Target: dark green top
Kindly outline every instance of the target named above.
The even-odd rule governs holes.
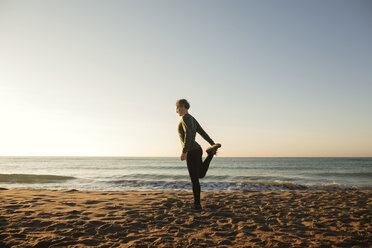
[[[195,140],[196,133],[199,133],[206,141],[212,145],[215,143],[202,128],[195,118],[189,114],[185,114],[181,119],[179,124],[178,127],[178,131],[182,146],[183,150],[181,151],[184,153],[198,149],[200,146]]]

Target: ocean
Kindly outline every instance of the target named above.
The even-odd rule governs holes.
[[[14,188],[33,189],[51,189],[55,190],[68,189],[102,191],[115,191],[134,190],[138,191],[149,190],[191,190],[191,183],[185,161],[181,162],[179,158],[167,157],[162,158],[158,157],[0,157],[0,187],[10,189]],[[372,189],[372,158],[232,158],[214,157],[206,177],[200,180],[202,191],[209,190],[220,190],[224,191],[241,190],[255,191],[266,190],[300,190],[339,189]]]

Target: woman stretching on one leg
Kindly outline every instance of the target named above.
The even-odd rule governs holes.
[[[216,153],[217,149],[221,147],[221,144],[215,144],[214,142],[202,128],[194,117],[187,112],[190,106],[186,99],[181,99],[176,102],[176,112],[182,117],[178,126],[178,131],[182,146],[183,147],[181,157],[181,161],[186,160],[187,165],[190,178],[191,178],[193,192],[194,198],[194,210],[201,210],[202,208],[200,204],[200,187],[199,178],[203,178],[206,174],[210,163],[213,157]],[[203,151],[200,146],[195,140],[196,133],[199,133],[206,141],[212,145],[206,151],[208,155],[206,159],[202,162],[202,157]]]

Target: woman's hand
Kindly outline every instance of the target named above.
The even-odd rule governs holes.
[[[186,160],[187,154],[188,153],[182,153],[180,157],[181,161],[182,161]]]

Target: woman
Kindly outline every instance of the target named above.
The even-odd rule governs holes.
[[[215,144],[214,142],[202,128],[193,116],[188,113],[188,109],[190,108],[190,105],[186,99],[181,99],[176,102],[176,112],[182,117],[178,126],[178,131],[182,146],[183,147],[181,157],[181,161],[186,160],[187,165],[190,178],[191,178],[193,192],[194,198],[194,204],[193,209],[198,210],[202,210],[200,203],[200,187],[199,178],[203,178],[206,174],[210,163],[213,157],[216,153],[217,149],[221,147],[221,144]],[[206,151],[208,155],[206,159],[202,162],[202,157],[203,151],[200,146],[195,140],[196,133],[199,133],[206,141],[212,145]]]

